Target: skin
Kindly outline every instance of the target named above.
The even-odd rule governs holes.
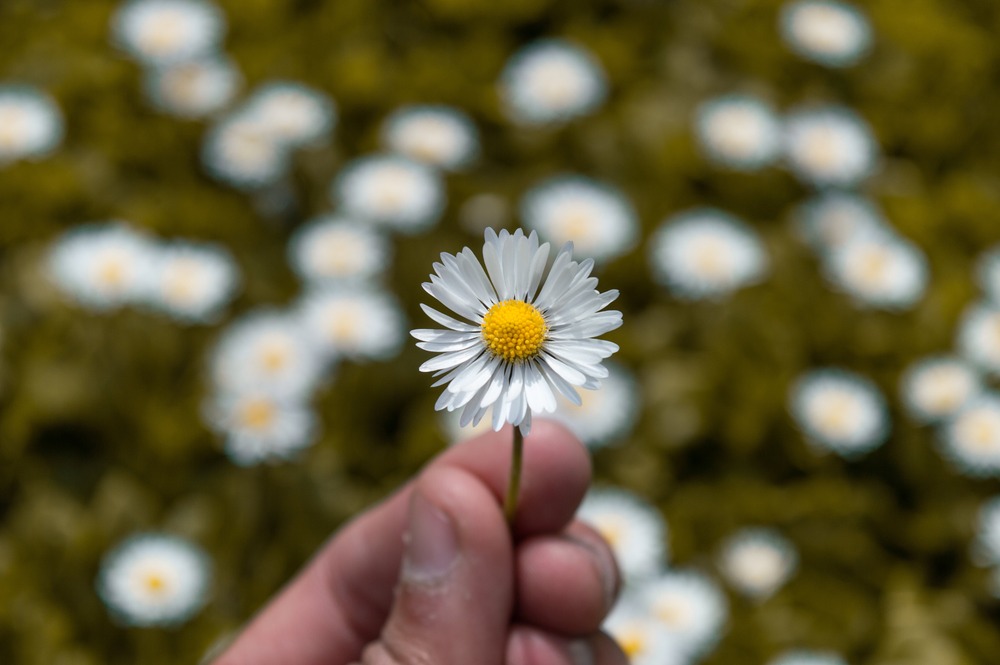
[[[553,423],[538,420],[526,441],[519,507],[511,528],[503,519],[502,506],[511,456],[512,434],[509,427],[453,447],[436,457],[413,481],[336,532],[309,564],[261,611],[215,663],[221,665],[305,664],[433,665],[627,665],[627,659],[614,642],[598,629],[618,593],[620,581],[612,553],[598,533],[573,518],[590,482],[591,468],[585,448],[565,429]]]

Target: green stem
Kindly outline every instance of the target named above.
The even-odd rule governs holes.
[[[511,467],[510,471],[508,488],[504,504],[504,511],[506,519],[509,525],[513,524],[514,518],[516,513],[522,466],[523,450],[523,436],[519,427],[515,426],[513,429],[513,447]]]

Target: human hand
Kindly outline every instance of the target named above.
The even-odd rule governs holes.
[[[312,664],[419,665],[626,665],[627,659],[612,639],[598,630],[621,585],[612,553],[598,533],[572,518],[590,482],[590,459],[581,444],[563,427],[540,420],[525,441],[521,492],[513,527],[505,523],[502,506],[511,456],[511,428],[486,434],[443,452],[413,481],[345,526],[253,621],[217,661],[216,665]]]

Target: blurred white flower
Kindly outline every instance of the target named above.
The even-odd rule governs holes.
[[[221,394],[215,397],[206,404],[204,411],[206,420],[213,429],[224,437],[225,452],[234,463],[241,466],[248,466],[292,458],[303,449],[313,444],[318,432],[318,421],[312,410],[298,398],[277,396],[266,391],[251,388],[245,392]]]
[[[601,629],[613,638],[628,658],[629,665],[688,665],[689,659],[674,643],[669,632],[665,631],[659,621],[649,613],[635,593],[627,590],[606,619]]]
[[[232,300],[240,283],[239,271],[230,253],[220,246],[187,242],[173,242],[160,247],[152,255],[152,275],[148,297],[151,305],[182,321],[199,322],[211,322],[217,318],[221,310]]]
[[[812,370],[794,383],[790,395],[790,411],[810,444],[817,448],[832,451],[846,458],[852,458],[866,453],[882,444],[888,436],[890,422],[884,397],[871,381],[853,373],[838,369]]]
[[[199,611],[206,601],[211,574],[211,567],[208,557],[200,548],[181,538],[160,534],[147,533],[131,536],[104,556],[97,581],[98,592],[116,621],[128,626],[171,626],[183,623]]]
[[[458,170],[468,165],[477,155],[479,148],[478,130],[467,114],[455,108],[444,106],[406,106],[397,110],[386,119],[381,129],[382,141],[386,148],[414,160],[448,170]]]
[[[984,393],[971,400],[951,419],[947,422],[941,432],[942,451],[963,474],[976,477],[1000,477],[1000,396],[990,393]]]
[[[291,266],[300,277],[307,282],[324,283],[364,281],[377,276],[391,263],[391,246],[387,239],[377,230],[348,218],[335,215],[324,215],[311,221],[297,230],[289,242],[288,253]]]
[[[205,0],[126,0],[112,16],[112,33],[114,41],[131,56],[148,65],[162,65],[173,64],[212,54],[217,50],[226,29],[224,15],[214,4]]]
[[[828,0],[800,0],[786,4],[781,10],[780,23],[782,37],[792,51],[804,58],[829,67],[846,67],[856,63],[869,52],[872,45],[872,30],[866,17],[853,5],[843,2]]]
[[[852,110],[838,106],[825,106],[794,111],[787,116],[785,124],[784,145],[787,159],[793,172],[800,180],[817,187],[853,187],[875,172],[878,164],[878,146],[867,122]]]
[[[654,233],[648,244],[654,277],[678,298],[694,300],[720,298],[741,287],[755,283],[764,278],[768,265],[768,259],[762,244],[754,231],[732,215],[713,209],[703,208],[680,213],[666,220]]]
[[[892,234],[876,232],[855,235],[851,240],[834,249],[825,257],[824,264],[826,277],[833,286],[849,295],[857,305],[893,310],[910,308],[917,303],[924,294],[928,280],[927,260],[922,251],[914,245]]]
[[[184,118],[202,118],[213,114],[223,109],[231,102],[241,86],[243,76],[229,59],[218,56],[211,56],[174,65],[150,69],[144,79],[146,96],[155,107],[167,113]]]
[[[838,655],[830,652],[819,652],[799,650],[787,651],[776,658],[771,660],[767,665],[847,665],[846,661]]]
[[[333,183],[331,196],[335,203],[340,204],[347,215],[364,220],[404,233],[412,234],[425,230],[436,223],[445,206],[445,193],[440,176],[430,167],[403,157],[386,155],[377,155],[357,159],[347,165]]]
[[[505,66],[500,82],[500,93],[507,115],[516,122],[531,125],[537,125],[564,121],[591,113],[604,102],[607,95],[607,81],[600,64],[590,52],[579,46],[563,40],[543,39],[528,45],[513,55]]]
[[[64,129],[62,116],[55,102],[52,98],[32,87],[15,85],[0,85],[0,166],[19,159],[43,157],[53,151],[63,138]]]
[[[365,286],[332,286],[312,290],[304,295],[298,305],[304,331],[323,354],[330,358],[373,359],[386,359],[398,353],[405,336],[406,323],[401,309],[395,298],[388,292]]]
[[[903,374],[900,385],[903,402],[912,417],[922,422],[934,422],[953,415],[959,409],[982,391],[982,381],[977,372],[967,363],[957,358],[949,357],[930,357],[913,363]]]
[[[613,551],[623,577],[628,581],[642,580],[658,573],[666,564],[668,550],[666,522],[658,510],[632,493],[622,489],[605,488],[590,490],[578,510],[577,518],[588,524],[598,531],[609,544]]]
[[[696,658],[714,647],[722,636],[727,618],[728,609],[725,597],[714,582],[698,572],[675,570],[663,573],[658,577],[643,584],[640,593],[649,612],[657,621],[677,649],[692,658]]]
[[[957,344],[962,355],[980,368],[993,375],[1000,375],[1000,308],[991,304],[981,303],[967,308],[959,321],[957,335]]]
[[[756,97],[734,94],[713,99],[700,105],[696,111],[695,120],[696,135],[703,150],[709,158],[732,168],[744,170],[755,170],[774,162],[781,153],[781,123],[771,106]]]
[[[202,161],[208,173],[217,180],[241,189],[254,189],[273,184],[285,175],[289,168],[289,151],[282,143],[274,139],[270,132],[255,119],[243,113],[238,113],[220,121],[210,129],[203,140],[202,151]]]
[[[725,577],[736,590],[745,595],[756,600],[763,600],[773,595],[794,573],[798,564],[798,555],[794,547],[788,540],[772,529],[758,528],[747,528],[736,533],[726,540],[719,558],[719,567]]]
[[[301,146],[316,142],[328,135],[336,122],[336,106],[328,96],[301,83],[289,81],[274,81],[258,87],[245,104],[242,112],[270,138],[287,147]]]
[[[544,181],[527,192],[521,200],[521,215],[526,228],[537,231],[541,237],[557,246],[573,241],[575,252],[599,262],[615,258],[625,253],[636,244],[638,233],[638,222],[634,208],[621,192],[611,186],[586,178],[574,176],[557,176]]]
[[[796,229],[802,239],[816,250],[823,252],[841,247],[862,234],[890,233],[890,230],[880,212],[871,201],[858,195],[840,192],[830,192],[815,196],[796,208],[794,215]]]
[[[977,520],[977,528],[974,545],[976,554],[983,564],[1000,566],[1000,496],[996,496],[983,503],[978,513]]]
[[[564,398],[558,399],[558,406],[552,417],[568,426],[584,444],[593,449],[616,444],[631,431],[638,416],[641,396],[639,389],[632,374],[619,364],[609,361],[605,363],[609,373],[602,381],[598,389],[581,393],[581,404],[577,405]]]

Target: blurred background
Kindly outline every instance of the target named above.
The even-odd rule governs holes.
[[[531,228],[556,244],[575,239],[578,259],[594,256],[601,290],[618,289],[625,324],[605,337],[620,345],[607,386],[579,410],[561,411],[593,449],[596,484],[656,513],[661,553],[630,584],[681,570],[712,586],[714,616],[669,629],[702,631],[677,662],[764,663],[802,649],[852,663],[953,665],[995,662],[1000,651],[1000,511],[986,508],[1000,489],[1000,408],[991,396],[991,374],[1000,368],[1000,315],[991,303],[1000,281],[989,252],[1000,239],[999,46],[1000,6],[987,0],[877,0],[842,3],[757,0],[211,0],[4,0],[0,5],[0,651],[0,663],[195,663],[252,615],[341,523],[390,492],[463,432],[434,406],[438,394],[407,331],[434,326],[418,305],[432,301],[421,288],[441,252],[481,251],[484,228]],[[108,590],[115,550],[132,535],[166,533],[204,552],[204,588],[177,617],[146,620]],[[760,556],[732,564],[733,542],[748,529],[764,530]]]

